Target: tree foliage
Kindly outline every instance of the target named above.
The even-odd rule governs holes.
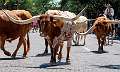
[[[36,15],[40,13],[43,13],[49,9],[57,9],[65,11],[65,10],[73,12],[76,14],[78,14],[87,4],[88,6],[88,7],[84,13],[86,13],[84,14],[90,18],[96,18],[96,16],[97,16],[101,13],[103,13],[106,7],[105,8],[105,4],[106,4],[110,3],[114,9],[115,11],[115,16],[119,17],[120,19],[120,0],[61,0],[60,2],[56,3],[53,2],[56,0],[0,0],[0,4],[4,4],[5,2],[9,2],[7,3],[13,5],[17,4],[17,1],[19,1],[19,3],[18,8],[21,9],[30,10],[28,11],[32,12],[33,15]]]

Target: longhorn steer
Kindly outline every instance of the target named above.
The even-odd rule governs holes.
[[[104,52],[103,48],[104,42],[105,44],[106,37],[111,31],[112,33],[112,24],[116,24],[120,22],[120,21],[116,21],[110,20],[106,17],[104,16],[103,16],[96,18],[96,19],[93,25],[87,32],[83,33],[79,33],[80,35],[84,35],[88,33],[88,32],[92,30],[96,35],[98,42],[98,51],[99,53],[103,53]]]
[[[75,28],[76,32],[82,33],[87,31],[87,20],[88,20],[85,16],[81,16],[76,20],[74,21],[75,25]],[[48,10],[48,12],[47,10],[45,14],[47,14],[53,16],[61,16],[69,18],[75,17],[76,15],[74,13],[67,11],[53,10]],[[85,43],[86,35],[81,35],[74,33],[76,34],[74,38],[73,39],[73,43],[74,41],[75,45],[79,45],[79,39],[82,38],[80,39],[84,38],[84,42],[83,45],[85,45]],[[45,46],[46,46],[45,50],[43,54],[47,54],[48,52],[48,43],[45,37]]]
[[[99,47],[98,48],[98,52],[103,53],[104,52],[103,48],[103,44],[104,45],[106,40],[106,36],[111,32],[112,32],[112,24],[109,22],[106,21],[109,20],[109,19],[103,16],[102,17],[98,17],[94,23],[95,27],[93,28],[93,32],[95,32],[98,42]]]
[[[18,38],[19,38],[19,40],[16,50],[13,52],[12,57],[15,57],[17,53],[18,50],[23,43],[24,48],[24,52],[23,57],[27,57],[26,56],[29,50],[30,45],[29,40],[28,33],[31,27],[31,25],[29,24],[24,25],[24,24],[13,23],[13,22],[9,20],[9,19],[3,11],[0,11],[0,46],[1,50],[3,50],[5,55],[10,56],[11,56],[11,53],[5,50],[4,46],[5,42],[5,41],[9,41],[10,42]],[[7,13],[12,17],[18,20],[23,20],[31,18],[32,16],[28,11],[22,10],[11,10],[13,11],[6,10]],[[25,38],[26,34],[27,34],[27,38],[28,38],[26,42]]]
[[[74,21],[76,25],[75,28],[76,32],[81,33],[83,33],[87,31],[88,22],[87,24],[88,19],[84,16],[80,16],[77,20]],[[73,38],[73,43],[74,41],[75,45],[79,45],[79,39],[83,40],[81,39],[83,38],[84,39],[83,44],[80,45],[85,45],[85,43],[86,35],[80,35],[76,33],[74,34],[76,34],[74,40]]]

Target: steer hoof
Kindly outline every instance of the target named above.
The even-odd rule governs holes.
[[[61,61],[61,59],[59,59],[58,62],[59,64]]]
[[[99,54],[102,54],[104,52],[102,51],[98,51]]]
[[[66,62],[66,64],[71,64],[71,63],[70,59],[67,59]]]
[[[51,67],[52,66],[56,66],[58,64],[55,62],[50,62]]]
[[[16,56],[13,56],[12,54],[11,58],[15,59]]]
[[[14,52],[11,57],[14,58],[16,57],[16,54]]]
[[[27,56],[25,55],[23,55],[23,58],[27,58]]]
[[[8,56],[11,56],[11,53],[7,51],[4,51],[4,54]]]
[[[50,64],[54,65],[55,63],[56,65],[56,61],[52,60],[50,60]]]
[[[98,49],[98,53],[102,54],[103,53],[103,49],[99,48]]]
[[[61,60],[62,56],[62,54],[58,54],[58,60]]]
[[[44,52],[43,54],[44,56],[48,54],[49,53]]]

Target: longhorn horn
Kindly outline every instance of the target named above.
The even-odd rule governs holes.
[[[66,18],[62,16],[53,15],[55,16],[52,16],[56,19],[62,19],[66,21],[74,21],[80,17],[82,13],[88,6],[88,4],[76,17],[72,18]]]
[[[76,17],[72,18],[72,22],[73,21],[77,19],[81,16],[83,12],[88,6],[88,4]]]
[[[37,21],[40,16],[38,15],[39,16],[35,16],[29,19],[25,20],[17,20],[9,15],[6,11],[2,9],[3,12],[7,15],[10,20],[11,21],[16,24],[22,24],[20,25],[25,24],[33,23],[32,22],[33,19],[37,19]]]
[[[106,22],[114,24],[120,24],[120,20],[106,20]]]
[[[85,35],[92,31],[92,29],[93,29],[95,25],[93,25],[90,29],[83,33],[81,33],[75,32],[80,35]]]
[[[85,35],[92,31],[92,30],[96,24],[93,24],[93,25],[90,29],[83,33],[81,33],[75,32],[80,35]],[[105,20],[106,22],[114,24],[120,24],[120,20]]]

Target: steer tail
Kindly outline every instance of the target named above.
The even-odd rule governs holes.
[[[30,45],[29,34],[27,32],[27,53],[30,49]]]

